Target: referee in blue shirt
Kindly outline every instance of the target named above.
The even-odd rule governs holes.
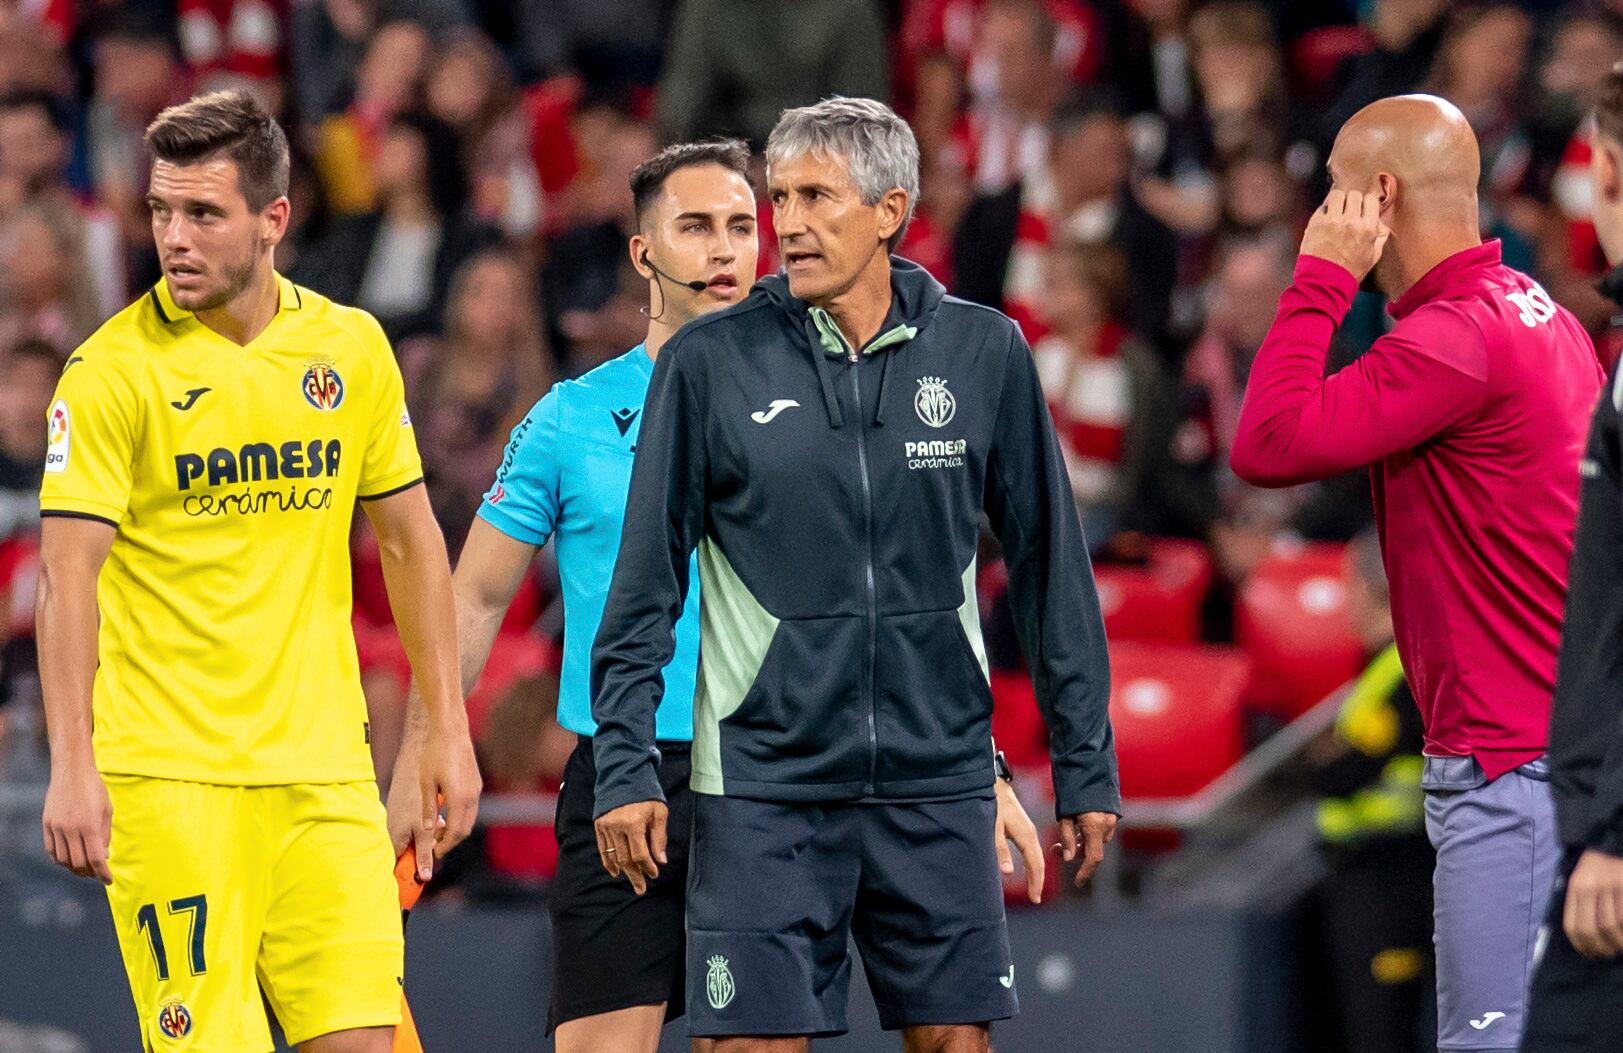
[[[485,664],[505,613],[537,550],[553,537],[565,604],[565,642],[557,711],[561,725],[582,737],[566,768],[555,821],[559,852],[557,876],[548,896],[553,936],[553,985],[549,1022],[559,1053],[653,1053],[665,1022],[684,1013],[685,899],[691,796],[688,787],[693,698],[698,652],[698,591],[691,591],[675,628],[675,655],[663,671],[667,690],[655,716],[660,782],[670,806],[669,852],[658,876],[636,888],[604,871],[593,825],[595,772],[588,682],[590,654],[613,573],[645,395],[660,348],[689,320],[744,299],[756,275],[759,243],[747,148],[736,140],[672,145],[634,170],[630,182],[640,229],[628,242],[633,265],[650,284],[646,341],[576,379],[556,385],[514,430],[501,466],[465,544],[454,576],[463,683],[470,691]],[[1033,899],[1041,889],[1043,860],[1034,828],[1006,783],[999,786],[999,846],[1006,872],[1012,869],[1005,838],[1016,840],[1025,859]],[[407,832],[417,807],[407,797],[415,781],[395,779],[389,805]],[[401,763],[409,763],[422,729],[422,706],[413,692]]]

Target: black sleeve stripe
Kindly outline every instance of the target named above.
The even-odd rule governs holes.
[[[403,492],[422,484],[424,480],[421,476],[414,480],[381,493],[366,495],[358,495],[360,501],[374,501],[386,498]]]
[[[71,511],[46,509],[41,511],[41,518],[56,518],[79,519],[100,522],[117,529],[119,523],[105,517],[89,513]]]

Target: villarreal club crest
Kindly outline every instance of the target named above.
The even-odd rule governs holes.
[[[168,1002],[160,1008],[157,1021],[159,1029],[164,1036],[173,1039],[185,1037],[192,1029],[192,1016],[184,1004],[178,1000]]]
[[[341,405],[345,392],[343,380],[331,362],[317,361],[309,366],[303,376],[302,389],[304,396],[310,405],[321,411],[333,411]]]

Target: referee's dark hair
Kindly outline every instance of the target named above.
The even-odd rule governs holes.
[[[208,93],[162,111],[147,128],[144,141],[153,158],[179,165],[194,164],[223,154],[236,164],[240,188],[251,210],[258,212],[289,192],[290,147],[284,131],[249,92],[236,90]]]
[[[668,146],[636,167],[628,177],[639,226],[658,198],[670,176],[681,169],[708,164],[718,165],[739,175],[749,182],[750,153],[746,144],[740,139],[719,138]]]
[[[1623,150],[1623,62],[1618,62],[1602,80],[1597,92],[1594,116],[1597,132],[1616,148]]]

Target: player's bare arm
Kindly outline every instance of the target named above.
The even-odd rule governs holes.
[[[96,767],[92,746],[92,689],[98,658],[97,578],[114,539],[115,528],[98,520],[51,516],[43,519],[36,611],[39,664],[51,758],[51,774],[43,815],[44,847],[53,860],[77,874],[111,882],[108,860],[112,810],[108,793]]]
[[[475,518],[451,578],[460,666],[460,684],[463,697],[472,692],[484,667],[507,611],[536,553],[536,548],[507,536],[481,519]],[[415,679],[408,696],[405,727],[388,794],[388,825],[397,855],[412,843],[418,826],[421,798],[418,773],[431,722],[421,689]]]
[[[428,725],[417,770],[418,824],[415,835],[419,874],[425,879],[432,874],[433,858],[441,857],[471,832],[477,812],[481,783],[469,732],[460,683],[450,573],[444,541],[422,485],[363,505],[378,537],[388,595],[416,683],[420,689]],[[439,823],[439,801],[445,810],[443,827]]]

